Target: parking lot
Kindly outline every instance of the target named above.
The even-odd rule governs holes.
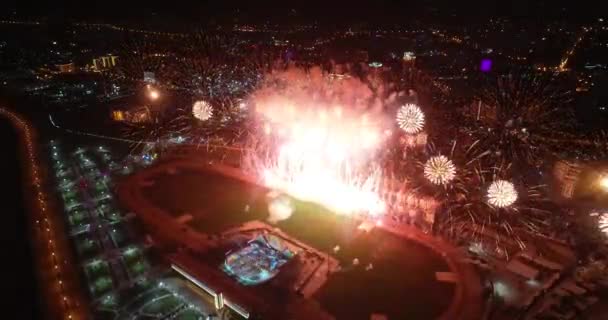
[[[166,267],[155,265],[149,258],[149,247],[143,243],[142,237],[133,227],[133,216],[119,208],[114,198],[113,189],[113,178],[130,173],[138,164],[118,159],[106,146],[85,146],[74,148],[65,147],[60,141],[52,141],[47,148],[51,164],[54,185],[49,186],[55,190],[57,202],[61,204],[71,244],[78,259],[87,291],[93,306],[92,317],[96,319],[129,319],[141,317],[147,319],[203,319],[205,314],[188,299],[174,291],[176,286],[167,287],[162,285],[170,275]]]

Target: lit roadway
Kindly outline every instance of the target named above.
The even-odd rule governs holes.
[[[27,181],[24,192],[26,199],[26,204],[31,213],[32,245],[36,253],[36,267],[47,310],[47,319],[87,319],[87,302],[86,297],[80,290],[77,266],[74,262],[62,219],[63,215],[57,211],[45,189],[45,182],[46,166],[40,161],[35,131],[29,122],[20,115],[0,106],[0,114],[12,122],[22,140],[22,156],[24,167],[23,176]]]

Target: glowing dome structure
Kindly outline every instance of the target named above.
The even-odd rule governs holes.
[[[409,134],[414,134],[420,132],[424,126],[425,116],[421,109],[417,105],[413,104],[404,104],[399,110],[397,114],[397,123],[402,130]]]
[[[268,221],[272,223],[276,223],[280,221],[288,219],[292,214],[294,210],[294,206],[291,200],[288,196],[274,192],[270,192],[268,196],[269,200],[268,208],[269,214]]]
[[[511,206],[517,199],[518,195],[513,184],[511,182],[504,180],[497,180],[492,183],[488,189],[488,203],[493,206],[501,208]]]
[[[439,185],[448,183],[455,178],[456,173],[456,169],[452,161],[443,155],[439,155],[431,158],[425,163],[424,168],[424,175],[431,183]]]
[[[295,254],[288,249],[282,248],[281,240],[277,238],[269,239],[263,236],[259,236],[244,247],[239,250],[228,255],[226,259],[221,267],[224,272],[235,278],[242,284],[246,286],[254,286],[265,282],[276,276],[279,272],[280,267],[293,257]]]

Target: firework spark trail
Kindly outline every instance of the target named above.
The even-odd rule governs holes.
[[[539,166],[547,154],[563,153],[566,149],[562,143],[555,143],[559,140],[572,140],[575,136],[575,127],[573,109],[568,106],[571,97],[569,92],[560,90],[553,78],[522,72],[516,72],[497,78],[491,85],[483,87],[478,95],[479,103],[463,113],[465,116],[463,130],[469,132],[476,141],[480,141],[484,149],[490,151],[492,156],[486,159],[496,163],[501,157],[505,157],[516,164]]]
[[[548,235],[557,208],[551,206],[544,190],[546,186],[542,185],[530,185],[519,179],[513,179],[511,174],[512,166],[504,163],[491,167],[486,167],[473,150],[471,154],[463,159],[456,157],[459,170],[455,179],[441,195],[446,214],[442,219],[442,226],[453,236],[459,236],[470,231],[475,239],[497,250],[508,251],[515,248],[525,248],[530,235]],[[468,161],[466,166],[460,161]]]
[[[235,122],[242,122],[247,114],[247,108],[243,106],[243,98],[249,94],[256,85],[267,62],[267,56],[251,54],[251,49],[243,45],[235,38],[211,35],[206,33],[195,32],[179,39],[152,40],[144,36],[135,36],[123,45],[120,63],[106,74],[116,82],[143,87],[143,72],[152,72],[154,76],[153,88],[164,94],[172,93],[173,97],[164,101],[146,101],[156,103],[151,110],[150,121],[139,123],[125,123],[124,133],[136,142],[131,148],[135,151],[150,143],[157,144],[178,136],[201,147],[207,144],[217,136],[223,136],[227,143],[238,142],[239,133]],[[207,108],[195,102],[202,101],[207,102]],[[157,110],[162,104],[166,110]]]
[[[267,84],[253,95],[260,118],[260,129],[263,133],[261,139],[265,148],[250,148],[254,151],[246,157],[245,167],[258,175],[264,184],[304,200],[320,203],[339,213],[346,214],[368,214],[375,215],[383,213],[386,207],[379,190],[382,178],[380,166],[373,161],[387,136],[385,121],[381,115],[377,103],[373,101],[369,88],[357,79],[331,84],[317,69],[308,73],[296,69],[270,75]]]

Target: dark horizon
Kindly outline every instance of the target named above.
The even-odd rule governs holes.
[[[544,0],[538,1],[515,0],[495,3],[479,0],[460,1],[456,7],[452,1],[442,0],[427,0],[412,2],[405,2],[386,0],[359,2],[341,1],[337,2],[309,1],[302,3],[272,0],[258,1],[181,1],[170,5],[165,1],[153,0],[128,2],[113,0],[83,4],[81,1],[65,0],[42,3],[30,0],[21,1],[6,5],[0,17],[33,18],[46,18],[60,20],[98,19],[103,20],[144,19],[163,19],[201,23],[216,22],[220,23],[235,22],[258,23],[264,22],[277,23],[305,23],[318,22],[326,24],[339,23],[380,23],[407,24],[412,21],[431,19],[442,19],[444,23],[481,20],[499,17],[506,17],[540,22],[557,19],[578,22],[592,20],[601,17],[602,10],[597,10],[597,4],[581,2]]]

